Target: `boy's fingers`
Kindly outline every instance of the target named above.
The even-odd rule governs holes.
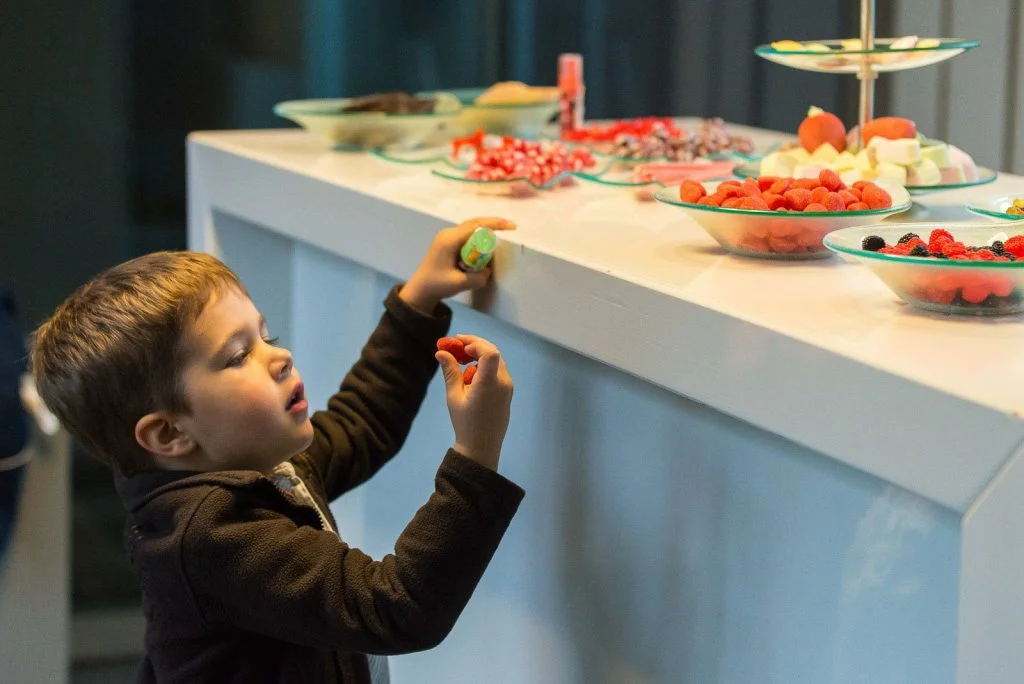
[[[486,268],[480,271],[466,273],[463,285],[463,289],[475,290],[484,287],[487,283],[490,277],[491,272],[490,268]]]
[[[445,351],[439,351],[435,353],[435,359],[439,362],[447,389],[449,393],[453,390],[462,386],[462,373],[458,363],[452,355]]]
[[[474,335],[464,334],[458,334],[455,337],[464,343],[467,353],[476,359],[480,359],[489,352],[498,353],[498,349],[494,344],[483,338]]]
[[[517,227],[513,221],[498,217],[475,217],[468,220],[459,225],[471,228],[470,232],[481,226],[485,226],[495,230],[513,230]]]

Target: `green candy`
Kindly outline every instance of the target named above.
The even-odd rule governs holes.
[[[497,239],[494,231],[486,227],[481,227],[476,229],[462,247],[460,253],[460,266],[466,271],[479,271],[486,267],[490,262],[497,245]]]

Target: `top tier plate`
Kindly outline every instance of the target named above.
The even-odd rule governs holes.
[[[871,50],[854,49],[859,47],[859,40],[833,40],[801,41],[799,48],[793,41],[781,41],[771,44],[757,46],[754,51],[761,57],[788,67],[826,73],[859,73],[865,58],[874,72],[888,72],[916,68],[938,63],[980,45],[980,41],[948,38],[919,38],[915,47],[890,47],[896,41],[904,42],[906,38],[880,38],[875,40],[875,48]],[[780,43],[791,44],[780,49]]]

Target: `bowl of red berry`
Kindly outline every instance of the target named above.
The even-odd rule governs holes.
[[[945,224],[931,228],[921,223],[861,225],[829,233],[824,242],[827,248],[867,265],[894,293],[909,304],[926,310],[948,314],[975,315],[980,316],[1024,313],[1024,234],[1009,235],[999,229],[1008,227],[981,223]]]
[[[743,256],[772,259],[811,259],[828,257],[833,254],[823,245],[823,238],[832,231],[873,221],[904,211],[911,206],[910,196],[902,186],[878,182],[859,182],[848,188],[833,171],[823,170],[817,179],[802,179],[767,177],[701,183],[687,180],[679,186],[667,187],[654,194],[657,200],[681,208],[727,251]]]

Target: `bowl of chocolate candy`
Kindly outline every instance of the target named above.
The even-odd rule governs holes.
[[[439,92],[426,96],[415,96],[400,92],[390,92],[353,98],[293,100],[278,103],[274,108],[275,114],[295,122],[311,133],[336,149],[360,150],[386,148],[412,148],[438,141],[445,130],[460,113],[462,108],[458,98],[448,93]]]

